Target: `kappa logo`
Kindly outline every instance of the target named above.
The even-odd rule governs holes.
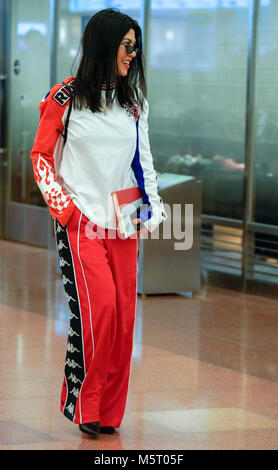
[[[71,86],[72,82],[70,82],[59,89],[53,96],[53,100],[61,106],[63,106],[69,101],[70,97],[70,96],[73,92],[74,89],[72,85]]]

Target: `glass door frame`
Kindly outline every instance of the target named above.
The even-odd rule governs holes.
[[[7,172],[4,202],[4,228],[3,233],[5,239],[18,242],[30,244],[41,247],[50,249],[54,249],[53,225],[51,216],[50,216],[48,207],[41,207],[34,205],[12,201],[12,147],[11,143],[12,137],[12,131],[11,90],[12,58],[11,46],[12,17],[12,5],[6,0],[6,26],[7,30],[6,35],[7,39],[6,50],[6,55],[7,59],[6,66],[8,77],[6,89],[6,100],[7,104],[6,115],[7,126],[6,130],[7,138]],[[51,37],[51,43],[53,46],[54,38],[54,32],[53,23],[55,3],[54,0],[49,0],[50,12],[50,20],[49,24]],[[51,69],[49,72],[51,78]]]

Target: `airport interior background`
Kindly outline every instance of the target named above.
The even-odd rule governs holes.
[[[29,153],[33,143],[39,117],[38,104],[50,87],[74,74],[81,34],[90,16],[97,10],[108,7],[119,8],[138,20],[143,30],[145,63],[149,100],[151,104],[149,118],[150,138],[156,172],[191,176],[201,183],[202,193],[200,247],[202,276],[220,282],[228,276],[230,282],[239,288],[268,290],[273,293],[278,282],[278,218],[276,205],[278,171],[277,158],[277,127],[276,59],[278,54],[276,17],[278,4],[270,0],[251,1],[239,0],[130,1],[50,0],[15,0],[8,2],[1,0],[0,72],[1,76],[1,214],[0,237],[49,247],[49,220],[43,199],[34,181]]]
[[[167,323],[167,312],[174,308],[181,325],[188,320],[192,328],[201,328],[195,323],[193,303],[187,303],[190,319],[184,320],[182,299],[167,294],[192,292],[189,302],[197,295],[202,303],[202,288],[208,287],[211,301],[219,306],[219,323],[226,310],[241,325],[241,321],[234,311],[241,308],[244,294],[245,312],[264,305],[262,299],[269,299],[268,327],[263,321],[257,329],[270,328],[274,336],[276,324],[275,312],[278,298],[278,210],[278,2],[273,0],[89,0],[0,0],[0,234],[2,265],[1,302],[8,306],[8,295],[14,294],[13,305],[9,304],[5,325],[8,331],[16,320],[9,308],[39,311],[38,321],[42,321],[43,310],[55,309],[55,318],[49,313],[49,321],[53,320],[55,332],[65,336],[66,328],[62,299],[57,307],[48,290],[41,305],[34,292],[32,309],[27,298],[3,277],[12,270],[30,277],[30,282],[37,286],[37,276],[31,268],[31,258],[37,256],[44,268],[42,279],[50,283],[49,272],[59,277],[59,268],[55,263],[55,245],[52,222],[44,201],[34,179],[30,154],[39,120],[38,104],[52,86],[75,74],[78,61],[81,35],[90,17],[103,8],[117,8],[136,19],[142,28],[144,41],[145,70],[150,107],[149,132],[151,147],[161,195],[168,204],[193,203],[194,221],[193,247],[186,251],[175,251],[169,240],[154,248],[144,239],[144,257],[140,261],[138,316],[135,338],[134,371],[140,356],[144,331],[146,359],[162,347],[158,338],[156,344],[148,342],[147,317],[144,328],[140,324],[143,310],[151,312],[150,294],[157,300],[154,323],[158,327],[160,321],[159,310]],[[257,388],[259,377],[270,382],[260,393],[261,405],[256,410],[269,417],[262,429],[278,429],[277,421],[271,422],[271,406],[277,393],[278,372],[274,356],[277,352],[277,342],[273,336],[274,355],[267,370],[264,361],[252,370],[251,361],[257,359],[256,352],[249,361],[239,353],[232,366],[225,355],[210,358],[218,367],[206,406],[216,409],[218,405],[214,401],[217,377],[222,382],[221,367],[232,370],[232,374],[250,373],[249,392]],[[27,449],[33,441],[44,443],[46,449],[56,440],[48,437],[54,429],[39,427],[39,416],[31,418],[23,416],[17,436],[30,436],[23,443]],[[238,430],[244,433],[246,428],[234,428],[232,436],[227,430],[216,425],[214,431],[226,431],[224,442],[203,440],[187,439],[188,448],[241,447]],[[241,395],[237,402],[235,387],[239,376],[231,375],[224,384],[220,401],[223,409],[247,405]],[[208,344],[202,350],[200,341],[197,348],[189,346],[186,366],[189,372],[197,360],[201,359],[206,375]],[[172,355],[181,359],[182,353],[174,335],[170,342],[165,328],[163,339],[170,349],[163,348],[162,362]],[[183,445],[183,439],[165,441],[157,420],[153,447]],[[148,428],[138,444],[133,444],[130,433],[123,434],[127,446],[147,446]],[[0,409],[0,432],[3,417],[10,422],[11,436],[16,417]],[[176,392],[172,409],[177,410],[181,391],[171,375]],[[36,419],[38,432],[48,434],[45,442],[30,429]],[[143,385],[138,377],[130,396],[134,398]],[[154,393],[148,400],[150,419],[155,402]],[[172,381],[167,389],[163,390],[165,411]],[[138,402],[130,398],[129,407],[136,414]],[[245,317],[245,337],[240,333],[240,341],[245,341],[249,325]],[[253,445],[268,447],[268,437],[265,433],[264,441]],[[231,385],[236,395],[225,397],[225,393]],[[62,297],[61,280],[53,286]],[[264,397],[268,394],[269,409],[263,410]],[[137,418],[133,416],[127,423],[132,430]],[[67,427],[63,439],[70,442],[70,431]],[[270,442],[277,449],[277,432]],[[0,439],[0,447],[5,448],[10,442]],[[156,272],[150,262],[153,256],[153,265],[162,261]],[[209,329],[204,312],[202,328]],[[183,425],[177,421],[176,431],[182,433]],[[159,353],[152,358],[153,364],[162,358]],[[260,430],[261,421],[248,430]],[[244,443],[252,447],[254,435]],[[33,386],[39,390],[39,382],[33,378]],[[200,429],[192,427],[196,439]],[[17,338],[17,355],[22,346]],[[199,413],[197,420],[201,426],[203,417]],[[19,437],[12,445],[22,445]],[[58,345],[63,356],[63,342]],[[55,426],[59,429],[60,423],[56,417]],[[218,287],[225,289],[218,296]],[[225,422],[231,415],[222,415]]]

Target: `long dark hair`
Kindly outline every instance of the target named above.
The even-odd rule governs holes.
[[[74,93],[74,105],[77,109],[88,108],[93,112],[102,111],[101,101],[102,85],[106,83],[106,106],[109,106],[116,98],[119,105],[123,107],[127,105],[136,106],[139,104],[143,110],[143,100],[146,95],[146,83],[143,66],[144,60],[142,48],[142,31],[137,21],[115,9],[109,8],[100,11],[93,15],[89,21],[85,29],[81,40],[82,50],[82,54],[75,80]],[[127,76],[123,77],[117,74],[117,55],[119,46],[124,36],[131,28],[135,30],[136,45],[139,50],[131,63]],[[113,93],[110,84],[113,84],[115,88],[115,94]],[[140,90],[138,94],[137,86]]]

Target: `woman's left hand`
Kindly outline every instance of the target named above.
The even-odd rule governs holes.
[[[142,226],[140,230],[137,231],[141,234],[145,234],[149,232],[148,231],[146,227],[142,224]],[[137,219],[133,219],[133,223],[136,224],[142,223],[141,219],[139,218],[135,218]]]

